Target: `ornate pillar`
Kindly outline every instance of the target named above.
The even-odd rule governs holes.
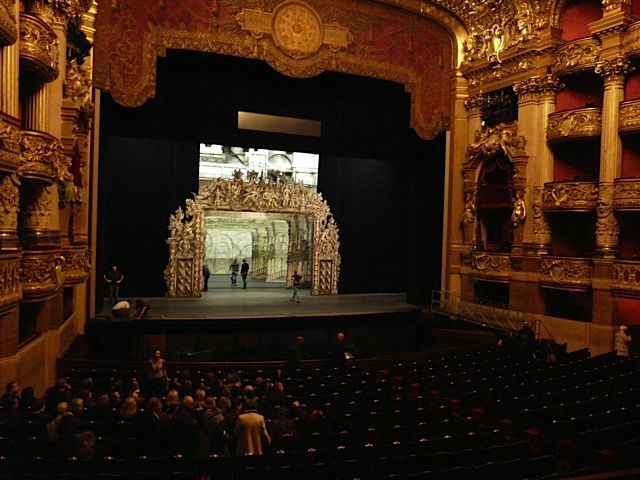
[[[19,46],[16,41],[15,43],[0,48],[0,107],[0,111],[14,118],[18,118],[20,114],[19,109]],[[18,24],[18,1],[13,4],[13,13],[12,11],[14,26]]]
[[[604,90],[602,115],[601,143],[599,177],[599,192],[596,227],[596,248],[601,257],[614,257],[619,247],[619,226],[613,210],[613,187],[612,182],[620,176],[622,156],[622,141],[618,133],[618,124],[619,104],[624,98],[624,86],[625,76],[630,70],[630,62],[622,57],[599,62],[594,70],[604,78]]]

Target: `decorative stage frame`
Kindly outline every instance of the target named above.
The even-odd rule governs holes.
[[[180,206],[169,219],[170,236],[167,241],[170,251],[170,259],[164,273],[169,297],[200,297],[203,279],[202,270],[204,258],[205,228],[205,212],[212,211],[304,214],[313,217],[313,237],[311,295],[333,295],[338,293],[337,286],[340,270],[339,240],[338,229],[327,203],[320,194],[298,182],[294,182],[284,176],[278,176],[275,180],[259,178],[257,172],[250,172],[244,181],[242,172],[236,171],[232,179],[216,179],[205,185],[193,199],[186,199],[184,212]]]

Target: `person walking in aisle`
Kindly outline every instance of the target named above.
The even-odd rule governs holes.
[[[247,277],[249,269],[249,265],[246,260],[247,259],[243,259],[240,271],[243,282],[243,289],[247,289]]]
[[[234,258],[230,266],[231,278],[231,285],[236,287],[237,283],[237,276],[239,272],[240,266],[238,262],[237,258]]]
[[[292,298],[290,299],[293,303],[294,300],[296,303],[300,303],[299,294],[299,289],[302,278],[302,276],[298,274],[297,270],[295,270],[292,276],[292,281],[294,290]]]

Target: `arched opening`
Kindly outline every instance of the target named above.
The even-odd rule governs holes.
[[[477,233],[478,239],[484,250],[488,252],[503,253],[510,252],[513,241],[513,226],[511,218],[512,210],[512,189],[513,166],[506,156],[499,154],[485,161],[481,169],[479,178],[477,207],[479,231]]]

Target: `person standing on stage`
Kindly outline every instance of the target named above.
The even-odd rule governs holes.
[[[239,272],[240,268],[237,258],[236,259],[235,257],[230,266],[231,278],[231,285],[236,287],[237,283],[237,276]]]
[[[109,288],[109,293],[110,297],[111,305],[115,305],[119,300],[119,287],[123,280],[124,276],[118,269],[118,267],[114,265],[110,271],[106,272],[103,276],[104,281],[108,284]]]
[[[247,259],[243,259],[240,271],[243,282],[243,289],[247,289],[247,277],[249,269],[249,265],[246,260]]]
[[[294,290],[292,298],[290,299],[293,303],[294,300],[296,303],[300,303],[299,294],[299,289],[302,278],[302,276],[298,274],[297,269],[292,276],[292,281]]]
[[[210,272],[209,268],[205,263],[203,266],[203,276],[204,282],[203,291],[208,291],[208,283],[210,276]]]

